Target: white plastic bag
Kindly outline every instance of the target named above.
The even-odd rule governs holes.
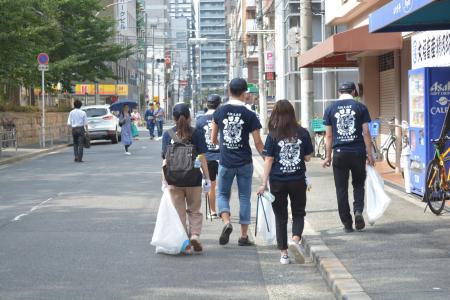
[[[368,221],[370,225],[373,225],[377,219],[381,217],[389,205],[391,200],[384,190],[384,181],[376,170],[372,166],[367,166],[366,192],[367,200],[367,207]]]
[[[269,200],[264,197],[259,196],[257,202],[258,200],[257,206],[258,204],[257,211],[257,236],[263,241],[267,244],[272,244],[276,238],[276,230],[275,217],[270,200]]]
[[[161,199],[156,222],[151,243],[151,245],[156,246],[156,253],[162,253],[176,255],[184,251],[189,244],[189,240],[183,225],[175,208],[172,203],[168,189],[166,188]]]

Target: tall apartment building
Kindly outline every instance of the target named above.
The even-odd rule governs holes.
[[[168,5],[169,9],[168,14],[170,18],[171,38],[171,44],[172,46],[167,49],[173,49],[171,56],[173,68],[171,74],[171,79],[174,83],[171,93],[176,101],[190,101],[192,98],[193,70],[195,63],[195,46],[188,43],[189,38],[195,37],[195,14],[193,0],[169,0]]]
[[[200,54],[199,56],[201,68],[199,73],[200,81],[201,98],[204,98],[210,93],[226,94],[228,78],[227,51],[227,43],[228,43],[225,26],[226,26],[225,17],[225,8],[223,0],[199,0],[199,32],[200,38],[207,38],[206,43],[200,45]]]

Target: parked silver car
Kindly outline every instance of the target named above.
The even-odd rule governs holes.
[[[88,130],[91,140],[104,140],[102,139],[110,140],[114,144],[118,143],[120,139],[120,135],[121,129],[119,125],[119,120],[110,110],[108,105],[93,105],[91,106],[84,106],[80,108],[86,112],[88,119]]]

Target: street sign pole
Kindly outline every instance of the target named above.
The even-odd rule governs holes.
[[[42,84],[41,88],[42,94],[42,105],[41,126],[41,141],[42,139],[41,146],[43,148],[45,148],[46,144],[45,133],[45,84],[45,71],[48,71],[49,56],[45,53],[41,53],[37,56],[37,60],[39,64],[38,69],[40,72],[41,70]]]
[[[43,68],[41,72],[42,76],[42,115],[41,120],[42,138],[42,148],[45,148],[46,141],[45,138],[45,90],[44,81],[45,72]]]

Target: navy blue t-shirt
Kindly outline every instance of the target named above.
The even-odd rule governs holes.
[[[205,115],[199,116],[196,122],[196,129],[198,130],[202,130],[204,133],[206,144],[208,149],[205,155],[206,160],[211,161],[218,161],[220,158],[220,150],[219,145],[214,145],[211,141],[211,135],[213,118],[213,114],[209,114]]]
[[[246,108],[244,105],[225,104],[218,108],[214,113],[213,118],[214,122],[218,125],[220,134],[220,164],[228,168],[236,168],[247,164],[252,163],[252,154],[249,142],[249,136],[253,131],[261,128],[261,125],[255,113]],[[233,102],[238,100],[229,100]]]
[[[195,147],[196,151],[198,155],[206,153],[207,149],[207,148],[204,135],[202,131],[196,129],[193,134],[191,138],[191,142]],[[165,154],[167,150],[167,146],[173,143],[173,141],[170,136],[168,132],[169,131],[165,131],[163,135],[162,142],[162,158],[165,159]],[[173,127],[174,132],[176,133],[176,127]]]
[[[300,127],[296,138],[290,139],[277,140],[272,137],[271,132],[267,137],[263,151],[263,155],[274,158],[270,175],[270,180],[279,181],[285,181],[300,180],[305,178],[306,167],[304,157],[313,153],[313,146],[308,131]]]
[[[329,105],[325,111],[323,119],[324,119],[324,124],[328,126],[332,126],[333,138],[333,149],[338,152],[349,152],[365,154],[366,153],[362,125],[371,121],[370,115],[366,106],[363,104],[352,99],[344,99],[342,100],[338,100]]]

